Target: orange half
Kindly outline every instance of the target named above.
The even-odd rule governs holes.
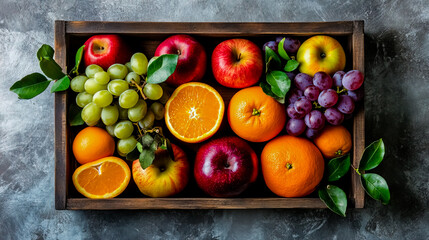
[[[218,92],[212,87],[206,84],[198,82],[190,82],[180,86],[175,90],[165,106],[165,118],[166,124],[171,133],[180,140],[185,142],[192,143],[201,142],[211,137],[220,127],[224,114],[224,101]]]
[[[76,169],[72,177],[73,182],[78,192],[79,192],[86,197],[96,199],[103,199],[116,197],[123,192],[129,183],[131,174],[129,166],[121,159],[116,157],[110,156],[112,157],[107,157],[85,164]]]

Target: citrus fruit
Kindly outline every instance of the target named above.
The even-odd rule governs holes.
[[[206,84],[198,82],[191,82],[179,86],[173,93],[165,106],[165,121],[168,128],[172,134],[180,140],[190,143],[195,143],[203,141],[211,137],[219,128],[224,115],[224,103],[222,98],[218,92],[213,88]]]
[[[115,143],[113,138],[109,134],[106,130],[96,127],[87,127],[78,133],[73,142],[73,152],[76,159],[80,164],[83,164],[100,159],[101,158],[113,155],[115,148]]]
[[[286,113],[283,105],[264,93],[261,87],[257,86],[254,87],[246,88],[239,91],[233,96],[229,104],[228,111],[228,120],[232,129],[237,135],[246,140],[253,142],[262,142],[267,141],[279,134],[284,127],[286,120]]]
[[[330,159],[330,158],[339,157],[346,154],[351,150],[352,144],[351,134],[349,132],[343,125],[339,125],[337,126],[329,126],[325,127],[321,133],[313,140],[316,145],[320,150],[324,157]]]
[[[262,152],[261,157],[261,163],[262,171],[266,184],[271,191],[280,196],[285,197],[300,197],[305,196],[313,192],[322,179],[324,171],[324,160],[322,155],[315,145],[306,139],[287,135],[276,138],[267,143]]]
[[[131,175],[129,166],[121,159],[116,157],[110,156],[112,157],[107,157],[82,165],[76,169],[72,177],[73,182],[78,192],[79,192],[86,197],[90,198],[99,199],[112,198],[117,196],[125,190],[130,180]]]

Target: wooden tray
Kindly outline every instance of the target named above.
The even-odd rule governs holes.
[[[63,69],[71,69],[74,64],[74,56],[77,50],[87,38],[95,34],[105,34],[110,33],[119,34],[125,38],[139,51],[144,52],[148,57],[152,57],[158,44],[170,35],[177,34],[188,34],[193,36],[203,44],[210,60],[211,53],[216,45],[225,39],[234,38],[246,38],[261,46],[265,42],[273,39],[277,36],[288,35],[295,36],[303,40],[313,35],[324,34],[333,36],[342,44],[347,56],[347,64],[346,69],[357,69],[364,73],[364,21],[301,23],[176,23],[132,22],[93,22],[71,21],[55,21],[55,58]],[[126,190],[121,195],[114,199],[96,200],[85,198],[76,191],[71,180],[71,176],[77,165],[71,150],[71,144],[74,137],[80,128],[69,127],[66,115],[69,103],[74,101],[75,94],[70,91],[55,93],[55,209],[62,209],[178,209],[243,209],[266,208],[327,208],[318,197],[316,192],[304,198],[280,198],[273,194],[265,185],[261,171],[256,182],[238,198],[208,198],[197,186],[192,176],[187,188],[179,195],[169,198],[149,198],[140,193],[132,179]],[[353,142],[352,161],[354,166],[358,166],[365,145],[364,124],[364,111],[363,101],[355,111],[353,120],[349,120],[346,126],[352,133]],[[364,191],[360,184],[359,176],[354,171],[350,171],[343,182],[337,183],[349,194],[349,207],[364,208]],[[213,80],[209,64],[204,80],[216,88],[224,98],[226,107],[230,98],[237,90],[222,87]],[[172,137],[173,142],[184,148],[192,165],[197,145],[184,144]],[[216,136],[233,134],[228,125],[224,123]],[[257,143],[252,145],[259,155],[265,143]]]

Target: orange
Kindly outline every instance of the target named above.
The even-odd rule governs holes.
[[[239,91],[233,96],[229,104],[228,111],[228,120],[232,129],[237,135],[246,140],[253,142],[262,142],[270,140],[280,133],[284,127],[286,120],[286,114],[284,106],[263,92],[262,88],[258,86],[253,86],[255,87],[246,88]]]
[[[213,88],[206,84],[198,82],[189,82],[191,83],[182,84],[175,90],[165,106],[165,121],[168,128],[173,135],[183,142],[194,143],[201,142],[211,137],[220,127],[224,114],[224,101],[218,92]]]
[[[262,171],[266,184],[271,191],[280,196],[285,197],[300,197],[305,196],[313,192],[322,179],[324,172],[324,160],[322,155],[315,145],[306,139],[287,135],[276,138],[267,143],[262,152],[261,157],[261,161]]]
[[[76,159],[80,164],[83,164],[100,159],[101,158],[113,155],[115,148],[115,143],[113,138],[109,135],[107,131],[101,128],[95,127],[87,127],[78,133],[73,142],[73,152]]]
[[[351,150],[352,144],[351,134],[349,132],[345,127],[339,125],[337,126],[329,126],[325,127],[321,133],[313,140],[316,145],[320,150],[324,156],[324,157],[328,159],[341,156],[347,154]]]
[[[99,199],[112,198],[117,196],[123,192],[129,183],[131,174],[129,166],[121,159],[116,157],[110,156],[112,157],[106,157],[83,165],[76,169],[72,177],[73,183],[78,191],[79,192],[86,197],[90,198]]]

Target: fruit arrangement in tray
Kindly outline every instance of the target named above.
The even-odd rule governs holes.
[[[187,35],[172,35],[159,44],[154,55],[149,58],[142,52],[134,52],[128,43],[118,35],[94,35],[76,52],[75,67],[66,75],[52,58],[54,49],[44,44],[37,53],[41,68],[47,77],[56,80],[51,91],[63,91],[69,88],[75,93],[75,102],[69,106],[69,122],[71,126],[85,125],[73,140],[72,148],[74,157],[80,166],[73,172],[72,181],[77,191],[87,198],[112,198],[121,194],[127,187],[132,178],[143,195],[151,197],[166,197],[181,193],[192,177],[204,193],[212,197],[239,197],[262,174],[266,186],[279,197],[304,197],[318,189],[319,198],[334,212],[344,216],[347,205],[347,197],[343,190],[332,184],[348,173],[351,166],[349,152],[352,147],[352,135],[342,124],[351,118],[356,105],[363,99],[363,75],[359,70],[346,69],[346,55],[341,45],[335,38],[324,35],[311,36],[303,41],[290,36],[280,36],[260,46],[247,39],[233,38],[219,42],[210,55],[194,37]],[[46,89],[50,83],[43,74],[33,73],[10,87],[21,98],[32,98]],[[362,174],[363,186],[372,197],[386,204],[390,198],[386,182],[378,175]],[[380,139],[367,148],[356,171],[369,170],[377,166],[384,156],[384,143]],[[203,77],[210,70],[217,84],[236,90],[228,101]],[[195,158],[191,160],[181,145],[198,144]],[[262,151],[253,149],[252,143],[265,143]],[[218,131],[224,131],[226,124],[232,131],[213,137]]]

